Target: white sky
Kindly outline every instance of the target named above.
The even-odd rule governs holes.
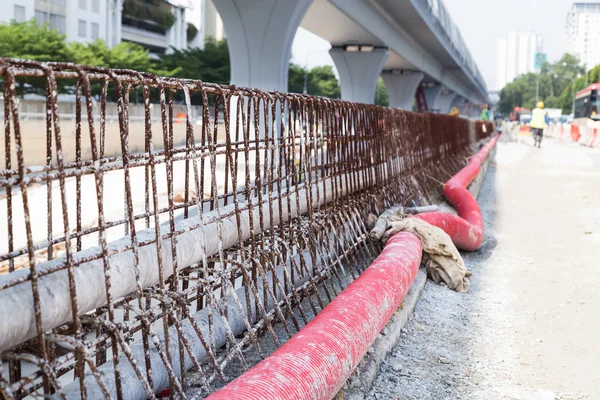
[[[328,41],[325,40],[300,27],[297,32],[292,47],[292,62],[301,66],[307,66],[311,68],[315,66],[326,65],[334,65],[332,60],[328,52],[331,47]]]
[[[535,31],[543,36],[544,44],[544,50],[548,55],[548,61],[552,62],[560,57],[564,52],[564,30],[566,14],[573,4],[573,0],[443,0],[446,6],[460,30],[467,45],[486,81],[488,88],[494,87],[495,83],[496,51],[496,40],[507,37],[510,30],[525,31]],[[329,43],[305,30],[300,27],[294,41],[292,52],[292,61],[302,66],[334,65],[328,54]]]

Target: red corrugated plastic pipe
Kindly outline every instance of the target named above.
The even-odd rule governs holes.
[[[328,305],[306,326],[274,353],[222,389],[209,396],[206,400],[233,399],[246,400],[331,399],[338,391],[364,356],[393,313],[399,306],[415,277],[420,264],[422,247],[418,238],[411,233],[401,232],[391,236],[379,257],[350,285]],[[435,225],[439,226],[466,247],[472,248],[477,241],[470,239],[471,235],[483,234],[483,225],[478,205],[466,187],[477,175],[483,162],[497,141],[497,136],[469,160],[469,164],[444,185],[444,195],[456,208],[461,218],[446,219],[446,213],[428,213]]]
[[[317,316],[280,348],[264,360],[222,389],[209,396],[206,400],[293,399],[329,399],[334,396],[363,357],[401,302],[413,281],[420,265],[422,247],[419,239],[414,234],[401,232],[390,238],[381,254],[361,275],[320,312]]]
[[[466,188],[477,176],[483,163],[495,145],[499,136],[495,136],[476,154],[470,158],[468,165],[445,183],[443,190],[444,195],[448,202],[454,206],[459,216],[441,212],[433,212],[420,214],[414,216],[442,229],[450,236],[454,244],[460,249],[470,251],[477,250],[483,241],[484,233],[483,219],[476,200]]]

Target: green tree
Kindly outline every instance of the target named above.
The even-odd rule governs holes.
[[[555,96],[548,96],[543,100],[546,108],[562,108],[562,103],[559,97]],[[569,111],[570,113],[570,108]]]
[[[19,58],[40,61],[73,62],[86,65],[110,68],[118,68],[160,73],[162,75],[172,75],[179,69],[175,68],[169,69],[162,67],[151,59],[149,52],[140,45],[124,42],[110,49],[101,39],[88,44],[78,43],[69,43],[65,41],[66,36],[53,29],[49,28],[47,24],[39,27],[35,19],[22,23],[0,24],[0,56],[4,57]]]
[[[497,106],[501,113],[506,115],[510,114],[515,107],[521,107],[534,108],[536,101],[536,78],[538,78],[537,74],[530,73],[530,74],[521,75],[503,88],[500,94],[500,99]],[[544,98],[548,87],[540,82],[540,99]]]
[[[228,85],[230,81],[230,63],[228,46],[226,40],[217,41],[213,38],[208,38],[203,49],[197,48],[191,48],[183,50],[175,50],[170,54],[161,55],[158,63],[162,69],[171,70],[176,70],[174,76],[182,78],[196,79],[208,82]]]
[[[26,59],[36,61],[46,61],[65,62],[72,61],[73,55],[71,50],[65,41],[65,35],[61,34],[58,30],[50,29],[48,25],[38,26],[37,21],[35,19],[21,23],[12,22],[8,24],[0,24],[0,57],[5,57]],[[22,95],[28,93],[33,93],[44,94],[46,85],[44,78],[29,78],[19,77],[17,80],[17,94]],[[59,91],[64,92],[69,84],[61,80],[59,83]]]
[[[161,55],[157,63],[161,68],[168,70],[175,70],[174,76],[181,78],[201,80],[201,81],[226,85],[230,83],[230,63],[228,46],[226,40],[217,41],[213,38],[207,38],[203,49],[197,48],[190,48],[182,50],[175,50],[171,53]],[[198,105],[202,104],[202,94],[198,93],[192,93],[191,98],[192,104]],[[174,98],[177,101],[183,101],[183,93],[177,93]]]
[[[176,67],[166,69],[162,63],[154,61],[150,56],[148,50],[139,45],[132,43],[122,42],[111,48],[108,47],[104,41],[99,39],[89,44],[75,43],[69,43],[73,54],[73,62],[80,64],[108,68],[129,69],[142,72],[151,72],[163,76],[172,76],[179,72],[180,68]]]
[[[288,69],[288,92],[293,93],[303,93],[304,83],[305,69],[296,64],[290,62]]]
[[[581,65],[580,61],[576,56],[569,54],[564,54],[558,61],[552,64],[547,64],[543,66],[541,73],[551,79],[552,84],[551,89],[557,99],[551,103],[557,108],[562,108],[564,113],[570,114],[572,110],[572,102],[574,94],[573,85],[573,81],[567,77],[575,79],[575,90],[580,90],[586,85],[584,76],[580,81],[580,88],[578,85],[578,78],[582,76],[585,72],[585,68]],[[545,100],[545,103],[549,104],[550,100]]]
[[[192,23],[187,22],[186,38],[188,42],[194,40],[198,33],[198,30],[196,26]]]
[[[588,70],[588,84],[596,83],[600,82],[600,65],[593,67],[589,72]],[[584,84],[585,86],[585,76],[580,78]]]
[[[375,104],[378,105],[385,106],[389,106],[389,100],[388,96],[387,89],[383,80],[380,76],[377,82],[376,88],[375,99]]]
[[[73,62],[78,64],[98,67],[120,69],[127,69],[142,72],[150,72],[160,76],[172,76],[178,72],[180,68],[169,69],[165,68],[160,62],[157,62],[151,58],[148,50],[139,45],[132,43],[122,42],[110,49],[105,42],[99,39],[88,44],[74,43],[69,44],[73,54]],[[135,87],[130,95],[130,102],[138,103],[143,98],[142,93],[142,87]],[[108,89],[107,98],[111,101],[116,101],[116,87],[111,84]],[[92,93],[96,94],[100,92],[101,86],[99,82],[95,82],[92,86]],[[153,91],[152,96],[153,101],[157,101],[158,94]]]
[[[579,81],[585,78],[578,78],[585,72],[577,57],[569,54],[564,54],[559,60],[552,64],[546,63],[543,65],[539,74],[530,73],[519,76],[501,90],[498,106],[499,110],[504,114],[509,114],[516,107],[534,108],[536,103],[536,78],[539,83],[539,100],[543,100],[547,108],[562,108],[565,113],[571,113],[571,104],[573,96],[573,86],[569,77],[575,78],[577,83],[576,87],[579,87]],[[582,88],[585,83],[581,83]]]
[[[37,21],[35,19],[21,23],[12,22],[8,24],[0,24],[0,57],[20,58],[37,61],[52,61],[63,62],[72,61],[72,54],[71,50],[65,41],[66,36],[54,29],[50,29],[48,25],[38,26]]]
[[[554,73],[560,75],[564,75],[572,77],[577,77],[582,75],[585,70],[577,56],[571,54],[565,53],[559,60],[552,64],[548,63],[543,64],[540,73],[542,75],[550,74]]]
[[[558,101],[564,112],[571,112],[573,98],[576,94],[576,92],[581,90],[586,87],[586,80],[585,75],[575,78],[575,89],[570,81],[565,88],[560,94]],[[600,65],[599,65],[586,72],[588,75],[588,86],[594,83],[600,82]]]
[[[333,67],[328,65],[326,66],[316,66],[311,69],[308,74],[308,93],[314,95],[338,99],[341,97],[341,92],[338,81],[333,72]]]
[[[168,69],[151,59],[148,50],[137,44],[123,42],[114,47],[110,48],[100,39],[88,44],[78,43],[67,43],[64,35],[46,25],[40,27],[35,20],[22,23],[0,24],[0,56],[5,57],[20,58],[38,61],[72,62],[84,65],[112,68],[129,69],[147,72],[152,72],[162,76],[171,76],[178,72],[179,68]],[[45,80],[41,78],[18,78],[19,93],[37,93],[42,94],[45,90]],[[59,80],[59,92],[73,92],[75,85],[75,81],[65,80]],[[94,92],[98,90],[96,86]]]
[[[332,66],[316,66],[309,70],[306,77],[307,83],[307,94],[332,98],[339,99],[341,95],[339,83],[333,71]],[[303,93],[304,89],[305,69],[291,62],[288,71],[288,92],[295,93]]]

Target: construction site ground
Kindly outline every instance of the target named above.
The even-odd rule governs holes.
[[[379,374],[367,399],[507,399],[530,400],[573,399],[600,399],[600,345],[597,340],[600,327],[600,149],[591,149],[577,144],[545,139],[541,149],[533,148],[531,139],[521,142],[499,143],[495,160],[490,168],[478,199],[486,226],[486,241],[478,252],[464,254],[465,262],[473,274],[469,292],[461,295],[428,280],[415,310],[397,345],[381,365]]]

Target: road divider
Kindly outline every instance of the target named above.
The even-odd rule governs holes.
[[[544,135],[548,137],[575,142],[587,147],[600,147],[600,130],[597,122],[592,122],[592,125],[588,126],[580,126],[576,124],[560,125],[550,125],[545,128]]]

